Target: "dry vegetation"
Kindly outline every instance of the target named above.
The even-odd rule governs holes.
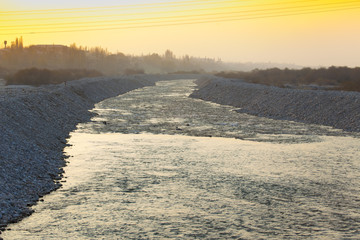
[[[54,70],[59,69],[81,69],[96,70],[104,74],[109,76],[138,73],[169,73],[179,71],[220,71],[224,69],[223,63],[219,60],[204,58],[191,57],[187,55],[179,57],[175,55],[172,51],[168,50],[163,54],[156,54],[156,53],[140,56],[126,55],[120,52],[114,54],[101,47],[97,47],[91,48],[79,46],[73,44],[69,46],[59,45],[34,45],[27,47],[23,47],[22,39],[14,42],[5,49],[0,49],[0,72],[10,71],[13,73],[19,70],[33,68]]]
[[[332,67],[328,68],[322,68],[318,69],[304,68],[300,70],[281,69],[275,68],[264,70],[254,70],[250,72],[221,72],[215,75],[222,77],[229,78],[241,79],[248,82],[268,85],[280,87],[307,89],[339,90],[350,91],[360,91],[360,68],[336,67]]]
[[[11,74],[11,71],[5,68],[1,67],[0,68],[0,79],[3,78],[4,78],[10,74]]]
[[[30,85],[55,84],[85,77],[94,77],[102,75],[110,76],[152,73],[194,72],[215,70],[220,71],[223,67],[223,63],[217,60],[205,58],[196,58],[188,56],[177,57],[168,49],[163,55],[155,54],[151,54],[139,56],[126,55],[122,53],[113,54],[100,47],[90,48],[79,46],[73,44],[69,46],[59,45],[33,45],[28,47],[24,47],[22,38],[16,40],[10,43],[8,47],[0,50],[0,79],[5,79],[8,84],[25,84]]]
[[[47,84],[57,84],[86,77],[97,77],[103,75],[99,72],[94,70],[90,70],[82,69],[83,70],[75,69],[65,69],[55,70],[43,69],[32,68],[28,69],[21,70],[12,75],[6,77],[7,85],[30,85],[37,86]]]

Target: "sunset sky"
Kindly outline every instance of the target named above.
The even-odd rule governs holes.
[[[52,1],[22,0],[0,1],[0,48],[4,47],[4,40],[11,42],[17,37],[23,36],[25,45],[38,44],[60,44],[69,45],[73,43],[87,47],[102,46],[112,52],[121,52],[128,54],[164,53],[166,49],[171,49],[178,57],[187,54],[192,56],[203,57],[220,58],[225,61],[290,63],[305,66],[326,66],[335,65],[360,66],[360,1],[339,1],[309,0],[305,1],[287,0],[173,0],[169,1],[149,0],[116,1],[112,0],[56,0]]]

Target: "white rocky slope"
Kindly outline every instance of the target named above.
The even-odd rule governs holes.
[[[92,115],[88,110],[93,108],[94,104],[106,98],[112,97],[143,86],[150,85],[159,80],[164,79],[198,78],[198,75],[176,76],[150,76],[144,75],[135,77],[86,79],[68,82],[67,86],[57,85],[36,88],[30,87],[0,87],[0,233],[8,223],[15,222],[32,212],[28,207],[32,205],[42,196],[59,187],[62,169],[65,164],[63,152],[68,134],[75,129],[77,123],[89,121]],[[351,92],[317,91],[286,89],[246,83],[236,80],[223,79],[214,77],[208,77],[198,81],[199,89],[192,94],[193,97],[242,108],[238,111],[279,119],[285,119],[332,126],[350,131],[360,132],[360,93]]]
[[[329,126],[348,131],[360,132],[360,92],[354,92],[330,91],[288,89],[248,83],[239,80],[235,80],[213,77],[208,77],[197,81],[199,89],[192,94],[191,97],[197,98],[239,108],[238,112],[248,113],[254,115],[278,119],[282,119]]]
[[[93,108],[94,104],[106,98],[112,97],[146,85],[152,85],[155,81],[156,77],[137,76],[139,77],[105,78],[85,79],[69,82],[65,85],[55,85],[40,87],[15,86],[11,87],[0,87],[0,221],[0,233],[8,223],[14,222],[31,213],[29,206],[33,205],[42,196],[59,187],[59,182],[65,163],[63,152],[68,134],[75,128],[77,123],[90,120],[92,115],[88,110]]]

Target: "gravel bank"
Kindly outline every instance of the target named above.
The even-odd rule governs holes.
[[[83,79],[69,82],[65,85],[56,85],[41,87],[18,86],[10,87],[0,87],[0,131],[1,135],[0,142],[0,233],[4,230],[7,224],[17,221],[27,215],[32,214],[29,206],[33,205],[44,195],[58,188],[61,184],[62,167],[66,164],[63,153],[68,135],[76,126],[80,122],[89,121],[92,115],[88,110],[93,108],[94,104],[106,98],[113,97],[131,90],[148,85],[153,85],[158,78],[153,76],[139,76],[135,77]]]
[[[210,101],[221,104],[233,106],[239,108],[238,112],[271,118],[295,121],[313,124],[317,124],[329,126],[347,131],[360,132],[360,93],[356,92],[349,92],[331,91],[286,89],[255,84],[247,83],[240,80],[226,79],[214,77],[207,77],[197,81],[199,89],[194,92],[191,97]]]

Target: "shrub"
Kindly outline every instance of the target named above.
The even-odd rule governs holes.
[[[142,69],[133,69],[127,68],[129,69],[125,69],[124,72],[125,75],[132,75],[139,74],[143,74],[146,72]]]
[[[103,76],[100,72],[94,70],[78,69],[69,69],[53,70],[43,69],[32,68],[20,70],[14,74],[6,77],[7,85],[29,85],[38,86],[46,84],[57,84],[86,77],[92,77]]]
[[[216,76],[230,78],[241,79],[248,82],[281,87],[307,88],[310,86],[321,86],[317,89],[332,89],[348,91],[360,91],[360,68],[336,67],[331,67],[329,68],[323,68],[317,69],[305,68],[298,70],[282,69],[275,68],[264,70],[254,70],[250,72],[221,72],[216,74]]]
[[[356,91],[360,92],[360,79],[357,81],[350,81],[342,82],[338,88],[337,88],[338,90],[349,91]]]

